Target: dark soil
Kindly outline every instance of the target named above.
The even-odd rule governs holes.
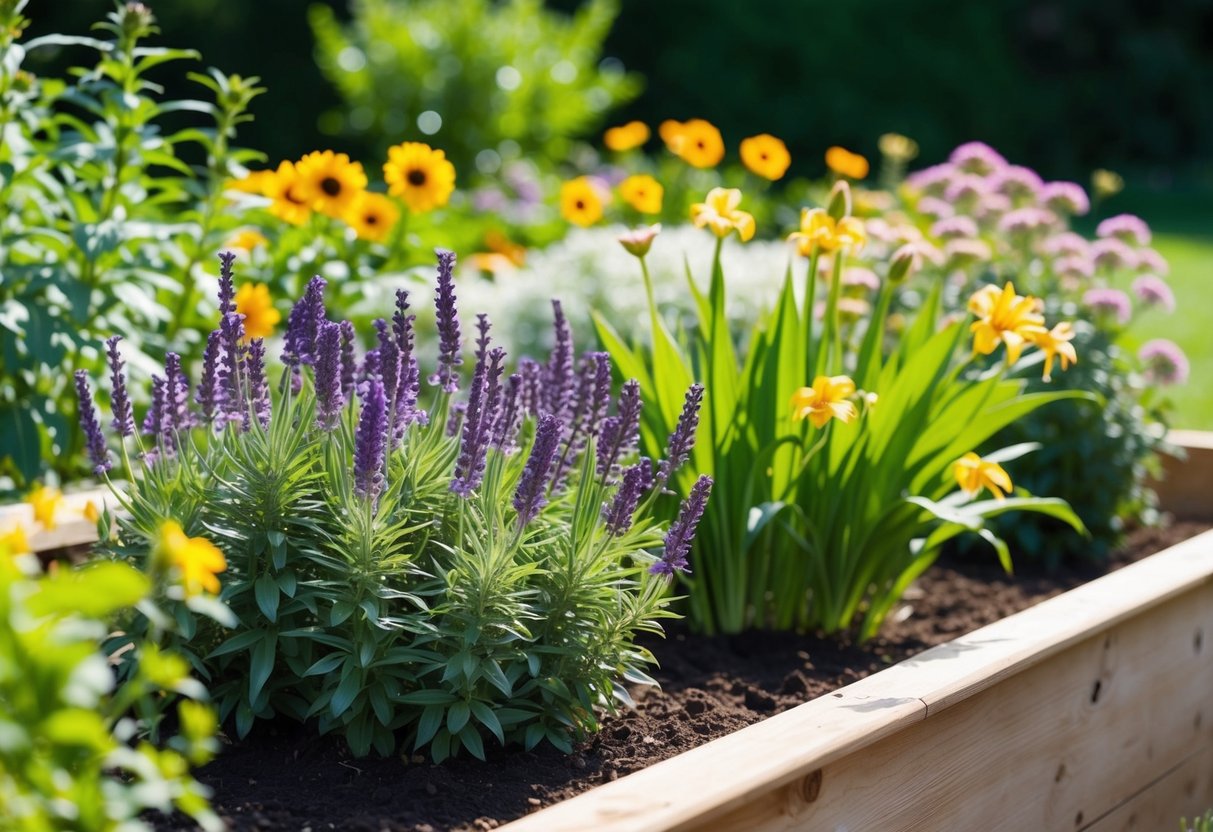
[[[604,721],[603,730],[568,757],[547,746],[530,753],[497,749],[486,762],[460,758],[437,767],[419,758],[354,759],[337,739],[319,738],[305,728],[283,724],[259,728],[248,740],[228,746],[216,761],[199,771],[198,778],[214,790],[213,806],[234,830],[389,832],[492,829],[532,811],[624,775],[829,692],[934,645],[943,643],[1205,530],[1207,525],[1180,522],[1168,528],[1140,530],[1108,564],[1077,566],[1059,574],[1025,573],[1009,578],[992,560],[941,560],[912,587],[902,607],[891,616],[880,637],[863,646],[820,637],[764,633],[706,639],[673,625],[667,640],[651,645],[662,667],[653,674],[663,687],[632,690],[638,709]],[[161,830],[184,830],[192,827],[164,820]]]

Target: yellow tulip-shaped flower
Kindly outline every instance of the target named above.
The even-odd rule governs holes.
[[[1039,336],[1047,333],[1037,300],[1030,296],[1017,296],[1012,282],[1007,282],[1001,290],[996,285],[988,285],[979,290],[970,298],[968,308],[979,318],[970,326],[974,339],[974,351],[987,356],[994,352],[1000,342],[1006,345],[1008,366],[1016,363],[1026,344]]]
[[[1035,334],[1032,338],[1033,343],[1046,353],[1042,379],[1046,382],[1051,381],[1051,374],[1055,358],[1060,356],[1062,371],[1066,370],[1078,360],[1075,348],[1071,342],[1075,335],[1073,327],[1069,322],[1060,322],[1051,329],[1044,332]]]
[[[714,188],[706,195],[705,202],[694,204],[691,209],[691,219],[697,228],[710,228],[717,237],[724,238],[736,229],[742,243],[752,239],[756,230],[755,220],[750,213],[739,210],[742,193],[737,189]]]
[[[796,243],[799,253],[803,256],[810,256],[815,246],[823,252],[832,252],[841,250],[858,251],[866,244],[867,238],[863,221],[854,217],[845,216],[835,221],[824,208],[802,209],[800,229],[789,236],[789,240]]]
[[[35,521],[48,530],[54,529],[56,525],[56,515],[63,503],[62,493],[57,488],[39,485],[28,494],[26,500],[31,507]]]
[[[160,528],[158,546],[159,553],[167,563],[179,571],[181,581],[187,595],[194,595],[202,591],[217,594],[221,587],[217,574],[226,570],[226,561],[222,553],[214,544],[202,537],[188,538],[179,523],[171,520],[163,523]]]
[[[799,421],[807,418],[815,428],[822,428],[832,419],[836,418],[845,423],[851,422],[857,415],[857,409],[849,399],[856,393],[855,383],[850,377],[843,375],[830,377],[822,375],[815,378],[811,387],[803,387],[794,393],[791,400],[794,420]]]
[[[971,496],[975,496],[984,488],[988,488],[997,500],[1004,500],[1006,494],[1013,490],[1011,479],[1005,470],[998,464],[984,459],[974,452],[968,452],[953,464],[953,475],[960,488]]]
[[[249,341],[259,338],[266,338],[273,334],[274,329],[281,319],[281,314],[275,309],[266,284],[254,283],[244,283],[237,291],[235,297],[236,311],[244,316],[244,340]]]

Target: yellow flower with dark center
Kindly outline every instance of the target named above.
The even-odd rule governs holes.
[[[405,142],[388,149],[388,160],[383,167],[385,179],[391,195],[400,197],[413,213],[424,213],[446,205],[455,188],[456,171],[452,163],[447,159],[443,150],[435,149],[424,143]]]
[[[869,172],[869,164],[866,158],[861,155],[853,153],[839,146],[829,147],[825,155],[826,165],[836,174],[857,180],[865,178]]]
[[[216,595],[222,587],[216,575],[226,570],[226,561],[223,554],[214,544],[202,537],[188,537],[178,522],[170,520],[162,524],[159,531],[158,551],[164,562],[178,570],[180,579],[188,597],[204,591]]]
[[[38,484],[26,497],[26,501],[32,508],[34,520],[48,530],[54,529],[56,525],[56,515],[63,503],[63,496],[59,489]]]
[[[618,187],[619,193],[623,201],[639,212],[647,214],[656,214],[661,212],[664,191],[663,186],[653,177],[641,174],[627,177]]]
[[[703,203],[694,204],[691,209],[691,218],[695,226],[699,228],[709,227],[717,237],[724,238],[736,229],[742,243],[752,239],[756,230],[755,220],[750,213],[738,209],[743,194],[737,189],[713,188],[707,195]]]
[[[802,209],[800,229],[789,235],[788,240],[796,243],[799,253],[803,256],[811,256],[815,247],[824,252],[833,252],[841,250],[856,252],[866,244],[867,237],[863,221],[855,217],[845,216],[835,221],[824,208]]]
[[[392,199],[380,193],[364,191],[352,202],[342,218],[355,232],[358,238],[374,242],[382,242],[388,235],[399,218],[400,210]]]
[[[31,549],[24,527],[18,524],[0,533],[0,549],[4,550],[11,556],[29,553]]]
[[[856,393],[856,386],[850,377],[843,375],[830,377],[822,375],[815,378],[811,387],[802,387],[793,394],[791,401],[794,420],[799,421],[807,418],[814,427],[822,428],[832,419],[838,419],[844,423],[850,423],[858,414],[855,404],[848,399]]]
[[[257,230],[245,228],[238,231],[233,236],[229,238],[226,244],[228,248],[241,249],[251,252],[255,248],[267,245],[268,241],[266,237]]]
[[[984,488],[988,488],[997,500],[1004,500],[1006,494],[1013,490],[1012,482],[1008,474],[999,464],[983,459],[976,453],[968,452],[953,464],[953,474],[959,487],[971,496],[975,496]]]
[[[662,124],[662,136],[670,150],[690,165],[700,168],[710,168],[720,163],[724,156],[725,148],[720,131],[712,124],[702,119],[693,119],[667,130]]]
[[[367,178],[361,163],[351,161],[349,155],[326,150],[306,154],[295,166],[299,184],[299,194],[314,210],[339,218],[349,206],[367,186]]]
[[[266,338],[273,334],[274,329],[281,319],[281,315],[274,307],[267,284],[253,283],[244,283],[238,289],[235,296],[236,311],[244,316],[245,341],[261,338]]]
[[[603,139],[606,147],[614,152],[623,152],[637,148],[645,144],[651,136],[650,128],[641,121],[632,121],[624,125],[610,128],[605,131]]]
[[[229,181],[226,186],[228,190],[266,196],[276,172],[268,169],[259,171],[250,171],[243,178]]]
[[[1031,339],[1035,345],[1045,352],[1045,360],[1042,381],[1050,382],[1054,359],[1060,355],[1062,371],[1066,370],[1078,361],[1075,347],[1071,342],[1075,335],[1072,324],[1068,322],[1060,322],[1050,330],[1032,335]]]
[[[561,214],[569,222],[582,227],[591,226],[602,218],[604,211],[604,201],[599,188],[589,177],[581,176],[562,184],[560,194]]]
[[[783,141],[769,134],[762,134],[742,140],[740,147],[740,156],[745,167],[758,176],[774,181],[783,177],[790,165],[791,158],[787,148]]]
[[[311,207],[303,194],[295,166],[292,162],[282,161],[271,179],[267,181],[265,195],[272,200],[268,210],[275,216],[293,225],[303,225],[311,215]]]
[[[1047,334],[1043,316],[1039,311],[1039,303],[1034,297],[1017,295],[1012,282],[1007,282],[1001,291],[996,285],[986,285],[970,297],[968,309],[979,318],[970,326],[974,337],[974,351],[983,355],[990,355],[1001,342],[1006,346],[1008,367],[1016,362],[1026,344],[1043,334]]]

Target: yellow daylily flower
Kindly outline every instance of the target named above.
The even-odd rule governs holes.
[[[4,550],[11,556],[29,553],[31,549],[24,527],[18,524],[0,533],[0,549]]]
[[[249,341],[259,338],[266,338],[273,334],[274,329],[281,319],[281,314],[274,308],[267,284],[253,283],[245,283],[240,286],[235,295],[236,312],[244,316],[244,340]]]
[[[815,245],[822,251],[829,252],[844,250],[859,251],[866,243],[867,237],[863,221],[855,217],[845,216],[835,221],[824,208],[802,209],[800,229],[788,236],[789,240],[796,243],[800,254],[807,257],[811,255]]]
[[[179,570],[181,581],[187,595],[193,595],[203,591],[217,595],[221,587],[217,574],[226,570],[226,561],[222,553],[214,544],[202,537],[189,538],[178,522],[170,520],[162,524],[159,531],[158,550],[167,563]]]
[[[969,300],[968,309],[979,318],[970,326],[974,337],[974,349],[977,354],[988,355],[994,352],[1000,342],[1006,345],[1008,366],[1016,362],[1027,344],[1040,335],[1047,333],[1037,299],[1030,296],[1018,296],[1012,283],[1008,281],[1001,290],[995,285],[988,285],[977,291]]]
[[[1004,500],[1006,494],[1013,490],[1012,482],[1008,474],[999,464],[984,459],[974,452],[968,452],[953,464],[953,475],[960,488],[970,495],[975,496],[984,488],[988,488],[997,500]]]
[[[47,531],[56,528],[56,515],[63,502],[62,493],[56,488],[39,485],[27,495],[26,501],[32,508],[35,521],[42,525]]]
[[[1034,334],[1032,338],[1033,343],[1045,352],[1045,361],[1042,381],[1050,382],[1054,359],[1060,355],[1062,371],[1066,370],[1073,364],[1077,363],[1078,359],[1074,345],[1070,341],[1076,336],[1071,322],[1060,322],[1054,326],[1052,330]]]
[[[858,413],[854,404],[848,399],[856,393],[855,383],[850,377],[843,375],[830,377],[822,375],[815,378],[811,387],[802,387],[792,395],[793,419],[799,421],[807,418],[815,428],[822,428],[832,419],[836,418],[845,423],[852,422]]]
[[[709,227],[717,237],[724,238],[736,229],[742,243],[752,239],[756,231],[755,220],[750,213],[738,209],[743,195],[739,189],[718,188],[711,189],[704,202],[694,204],[691,209],[691,218],[695,226],[699,228]]]

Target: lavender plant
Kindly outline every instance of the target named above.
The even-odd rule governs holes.
[[[244,736],[256,719],[284,715],[342,734],[355,754],[392,752],[400,736],[440,761],[463,750],[483,758],[485,737],[532,748],[545,739],[561,749],[598,726],[597,711],[629,700],[622,680],[645,682],[650,653],[633,641],[638,632],[660,633],[671,576],[687,570],[690,546],[712,484],[702,477],[666,533],[654,518],[653,505],[689,454],[693,427],[679,426],[668,459],[655,462],[637,455],[641,406],[636,382],[625,383],[614,402],[606,354],[575,354],[572,334],[557,301],[555,347],[544,363],[525,359],[507,375],[504,350],[493,346],[488,316],[478,316],[471,380],[460,373],[464,341],[452,274],[455,256],[439,250],[435,305],[440,345],[436,371],[422,384],[410,297],[401,290],[391,319],[376,321],[374,344],[361,357],[352,325],[327,320],[323,278],[314,278],[290,315],[279,366],[268,366],[264,341],[246,338],[234,305],[233,256],[221,254],[220,325],[210,337],[198,385],[192,385],[174,354],[153,381],[152,403],[136,435],[117,341],[109,342],[116,441],[130,489],[116,492],[126,508],[105,555],[138,563],[148,557],[163,521],[173,519],[191,534],[204,529],[227,557],[220,598],[238,622],[229,630],[188,604],[172,604],[178,648],[208,682],[221,713]],[[80,380],[83,425],[98,476],[114,466],[84,379]],[[150,623],[137,617],[123,624],[133,638]],[[693,422],[700,392],[691,391],[686,422]]]

